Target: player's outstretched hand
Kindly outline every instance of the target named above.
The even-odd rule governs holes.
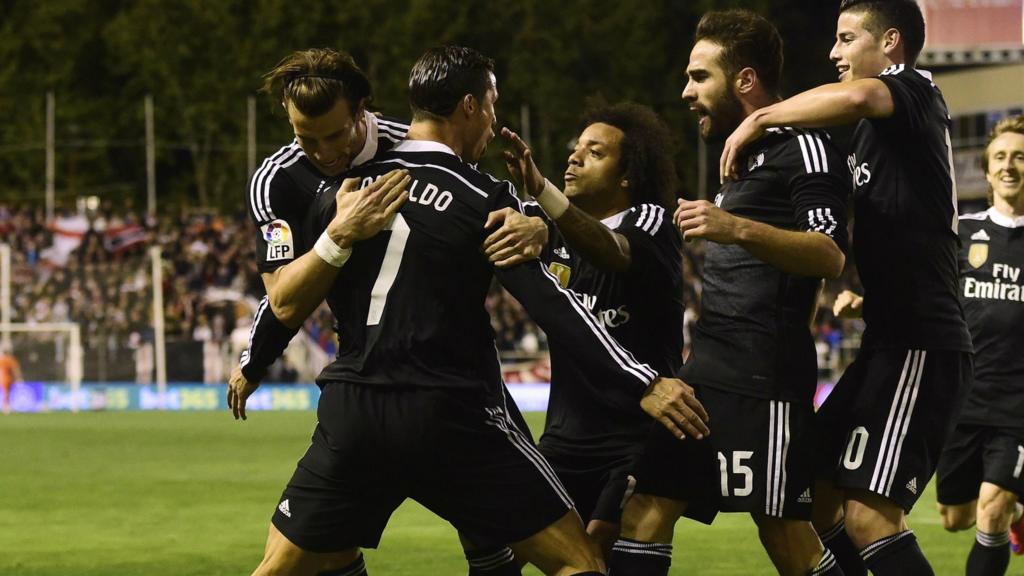
[[[863,298],[850,290],[843,290],[836,298],[833,307],[833,313],[836,317],[843,318],[860,318],[863,314]]]
[[[509,142],[511,148],[504,151],[505,162],[513,182],[518,187],[524,190],[535,198],[545,187],[545,179],[533,160],[531,150],[523,140],[513,131],[504,126],[501,131],[501,135]]]
[[[730,244],[738,242],[739,226],[739,219],[712,203],[704,200],[692,201],[679,199],[677,203],[677,208],[673,216],[673,221],[682,234],[684,239],[702,238],[723,244]]]
[[[228,406],[232,411],[235,420],[239,419],[246,420],[246,406],[247,398],[259,387],[259,382],[252,382],[248,381],[241,371],[241,367],[236,365],[232,371],[228,384],[227,399]]]
[[[490,262],[501,269],[537,258],[548,241],[548,227],[541,218],[528,217],[513,209],[507,207],[488,214],[484,229],[490,229],[500,223],[500,227],[489,235],[483,243],[483,249]]]
[[[673,378],[658,377],[648,388],[641,400],[642,409],[665,427],[677,438],[685,439],[688,435],[700,440],[711,433],[707,425],[709,417],[701,403],[697,400],[691,387],[681,380]]]
[[[757,123],[758,114],[748,115],[726,140],[720,160],[720,184],[731,180],[735,180],[738,176],[738,170],[737,165],[740,154],[747,145],[761,137],[766,130]]]
[[[407,188],[412,179],[407,170],[394,170],[384,175],[368,186],[357,190],[359,180],[355,178],[346,179],[336,194],[336,215],[327,228],[330,236],[340,248],[350,248],[354,242],[372,237],[385,227],[408,198]]]

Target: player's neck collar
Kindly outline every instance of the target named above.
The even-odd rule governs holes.
[[[426,140],[404,140],[393,149],[398,152],[436,152],[447,153],[456,156],[458,155],[448,146],[439,142]]]
[[[617,228],[622,222],[626,214],[630,212],[632,208],[628,208],[616,214],[603,219],[601,221],[606,227],[613,230]]]
[[[994,223],[1004,227],[1013,228],[1024,227],[1024,216],[1011,217],[1004,214],[998,210],[993,206],[988,209],[988,213],[989,217]]]
[[[376,116],[367,110],[364,110],[365,138],[364,145],[358,155],[352,160],[351,165],[356,166],[366,163],[376,155],[378,143],[378,132]]]

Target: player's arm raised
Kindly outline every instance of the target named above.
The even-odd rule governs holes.
[[[503,127],[502,134],[512,147],[505,152],[506,165],[514,181],[534,197],[565,238],[571,247],[586,260],[602,271],[611,272],[621,272],[627,270],[631,263],[630,243],[626,237],[610,229],[598,220],[571,204],[563,192],[544,178],[532,158],[532,153],[524,141],[513,131]]]
[[[848,124],[864,118],[886,118],[892,116],[895,110],[893,97],[887,85],[877,78],[867,78],[848,82],[826,84],[798,94],[788,99],[752,112],[734,131],[726,141],[720,160],[721,182],[736,178],[738,157],[745,147],[762,136],[768,128],[785,127],[818,128]]]

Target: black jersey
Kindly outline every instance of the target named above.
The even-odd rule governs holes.
[[[407,168],[412,178],[408,198],[388,230],[357,244],[326,298],[337,320],[340,344],[337,359],[322,372],[318,382],[342,381],[377,386],[449,387],[479,389],[501,395],[500,367],[489,316],[483,304],[493,275],[518,299],[551,339],[565,342],[577,362],[588,363],[608,375],[603,385],[642,391],[657,375],[620,346],[570,292],[562,288],[538,259],[503,270],[494,268],[480,249],[488,233],[483,227],[489,212],[507,207],[522,210],[513,186],[508,181],[498,181],[461,161],[447,146],[431,141],[405,141],[375,161],[350,171],[366,184],[395,168]],[[334,196],[322,195],[314,206],[315,226],[307,226],[312,240],[335,215]]]
[[[960,252],[960,294],[974,347],[974,383],[961,414],[962,422],[1024,429],[1024,297],[1024,217],[1010,218],[992,208],[985,212],[963,216],[960,220],[960,237],[963,247]]]
[[[810,327],[821,279],[787,274],[756,257],[740,246],[708,242],[706,248],[700,314],[692,335],[691,353],[680,374],[684,380],[741,394],[775,400],[810,402],[816,387],[816,353]],[[846,249],[846,202],[849,195],[848,179],[842,173],[841,157],[825,132],[788,129],[771,129],[762,139],[749,145],[740,161],[739,178],[723,186],[714,202],[730,214],[789,230],[814,231],[829,235],[841,249]]]
[[[861,120],[856,129],[848,162],[854,185],[854,255],[864,290],[864,318],[866,326],[861,347],[971,351],[971,343],[957,293],[957,254],[958,250],[956,194],[949,136],[950,119],[943,97],[928,73],[900,65],[888,68],[878,77],[889,88],[895,108],[890,118]]]
[[[664,208],[653,204],[642,204],[602,221],[607,227],[626,237],[630,243],[631,261],[629,269],[620,273],[603,272],[578,255],[554,227],[542,258],[562,284],[579,296],[612,336],[635,354],[637,359],[648,364],[661,374],[674,374],[681,366],[683,295],[681,239]],[[640,391],[623,387],[608,387],[602,380],[606,377],[589,365],[580,363],[569,347],[575,344],[549,337],[552,371],[550,396],[542,445],[561,447],[565,449],[619,453],[638,450],[648,434],[652,421],[639,407]]]
[[[346,175],[328,177],[322,174],[307,157],[297,142],[293,141],[265,159],[250,181],[248,191],[249,214],[257,228],[257,256],[259,272],[271,272],[304,254],[311,246],[301,245],[303,234],[295,228],[301,224],[315,198],[324,192],[334,194]],[[405,137],[409,125],[401,121],[377,116],[369,112],[364,112],[367,131],[365,145],[352,161],[353,166],[365,163],[388,150]]]

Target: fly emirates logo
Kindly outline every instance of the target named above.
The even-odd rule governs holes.
[[[852,176],[853,186],[857,188],[861,187],[870,182],[872,174],[868,163],[859,163],[855,154],[849,154],[847,162]]]
[[[631,317],[624,304],[615,309],[599,310],[595,310],[597,297],[586,294],[579,294],[586,306],[603,325],[607,328],[615,328],[623,325],[629,321]]]
[[[1021,268],[995,262],[992,266],[993,281],[982,281],[969,276],[965,278],[964,289],[964,297],[970,298],[1000,300],[1020,302],[1024,300],[1024,295],[1019,281],[1021,276]]]

